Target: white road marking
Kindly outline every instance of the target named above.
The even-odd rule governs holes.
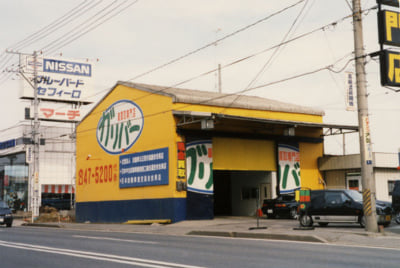
[[[175,263],[158,261],[146,259],[138,258],[99,253],[95,252],[84,251],[80,251],[67,249],[48,247],[37,245],[30,244],[9,242],[0,240],[0,246],[15,248],[26,250],[36,251],[70,256],[89,259],[101,260],[110,262],[127,264],[145,267],[158,268],[203,268],[205,267],[187,265]]]
[[[152,244],[159,244],[158,242],[148,241],[132,240],[122,239],[112,238],[102,237],[86,236],[74,235],[71,237],[81,238],[97,240],[101,240],[116,241],[120,242],[135,243]]]

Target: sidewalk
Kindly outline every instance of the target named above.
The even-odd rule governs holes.
[[[53,223],[33,224],[25,223],[20,220],[15,220],[15,226],[22,225],[27,226],[63,228],[74,230],[137,233],[145,233],[169,235],[189,235],[212,236],[244,238],[300,241],[318,243],[325,243],[339,245],[345,245],[377,247],[400,249],[400,235],[390,231],[391,228],[385,228],[381,233],[370,233],[366,231],[358,225],[337,225],[331,224],[326,227],[320,227],[316,225],[314,229],[301,229],[297,220],[277,219],[259,219],[258,224],[256,218],[246,217],[219,217],[212,220],[200,220],[186,221],[170,224],[108,224],[86,223]],[[394,229],[398,224],[392,223]]]

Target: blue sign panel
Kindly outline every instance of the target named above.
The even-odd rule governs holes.
[[[0,142],[0,150],[7,149],[13,147],[17,146],[16,145],[15,139],[11,139],[13,140],[3,141],[5,142]]]
[[[125,155],[121,155],[119,158],[119,167],[120,188],[139,187],[143,186],[166,185],[169,183],[169,166],[168,147],[164,148],[143,152]]]
[[[51,59],[43,59],[43,71],[46,72],[65,74],[72,75],[86,76],[91,77],[92,73],[92,68],[91,64],[82,63],[78,62],[73,62]]]

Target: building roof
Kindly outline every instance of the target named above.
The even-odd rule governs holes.
[[[174,103],[179,103],[200,104],[214,106],[238,108],[279,112],[297,113],[322,116],[325,114],[323,110],[309,107],[292,104],[255,96],[221,93],[206,91],[159,86],[119,81],[118,80],[117,85],[122,85],[153,93],[172,97]]]
[[[106,94],[103,97],[98,103],[102,102],[117,86],[121,85],[155,94],[171,97],[174,103],[183,103],[225,107],[240,108],[254,110],[260,110],[278,112],[294,113],[311,115],[324,116],[325,114],[323,110],[319,109],[282,102],[256,96],[252,96],[233,94],[227,94],[214,92],[168,87],[122,81],[118,81],[114,87]],[[351,132],[358,131],[358,126],[314,123],[309,123],[294,121],[259,119],[251,118],[251,120],[261,121],[265,123],[281,124],[294,127],[301,125],[305,127],[317,127],[326,129],[328,132],[323,134],[324,136],[342,134],[347,131]],[[81,121],[81,122],[95,109],[98,104],[96,104]],[[235,116],[237,117],[230,119],[245,120],[249,120],[249,117],[243,118]],[[179,114],[179,110],[174,112]],[[220,115],[225,117],[228,115]]]

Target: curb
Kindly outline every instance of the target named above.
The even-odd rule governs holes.
[[[321,243],[327,243],[327,241],[316,236],[311,235],[309,236],[296,235],[280,234],[273,234],[257,233],[235,232],[202,231],[192,231],[186,234],[188,235],[209,236],[225,237],[238,238],[265,239],[275,240],[298,241],[304,242]]]
[[[42,227],[59,228],[63,228],[63,226],[59,224],[54,224],[38,223],[24,223],[20,224],[23,226],[36,227]]]

